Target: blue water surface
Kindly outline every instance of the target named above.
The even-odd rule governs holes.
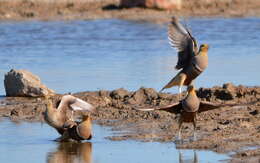
[[[93,128],[94,135],[91,141],[78,144],[74,143],[67,145],[63,143],[59,143],[54,141],[59,135],[54,129],[45,124],[38,123],[18,122],[12,122],[6,119],[2,119],[0,123],[0,130],[5,132],[0,132],[0,162],[6,162],[11,163],[15,162],[24,163],[32,162],[43,163],[47,162],[50,163],[60,163],[64,162],[77,163],[117,163],[121,162],[136,163],[156,163],[160,162],[169,163],[184,163],[180,161],[192,163],[197,160],[201,163],[213,163],[225,160],[229,158],[227,155],[214,153],[210,151],[188,150],[177,150],[173,142],[168,143],[148,142],[124,141],[111,141],[105,138],[105,137],[113,135],[112,131],[108,128],[102,127],[98,125],[94,125]]]
[[[174,69],[177,59],[176,50],[171,48],[168,43],[167,34],[167,24],[162,25],[144,22],[111,19],[107,20],[69,21],[42,22],[40,21],[20,22],[0,22],[0,95],[5,95],[4,84],[3,85],[4,74],[11,69],[26,69],[39,76],[44,84],[59,93],[86,91],[91,91],[103,89],[111,90],[123,87],[129,90],[136,90],[142,86],[154,88],[159,91],[177,72]],[[185,21],[192,30],[193,34],[197,39],[199,43],[207,43],[210,45],[209,56],[209,66],[204,73],[197,78],[196,83],[197,87],[209,87],[229,82],[251,86],[259,85],[260,77],[258,70],[260,58],[260,18],[206,18],[200,19],[196,18]],[[177,92],[176,87],[168,90],[170,92]]]

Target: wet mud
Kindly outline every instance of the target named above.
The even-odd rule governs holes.
[[[183,142],[177,142],[176,141],[179,115],[172,114],[162,111],[156,111],[144,112],[134,109],[137,107],[151,107],[167,105],[178,101],[178,97],[176,94],[164,93],[160,93],[151,88],[141,88],[132,92],[126,90],[122,88],[111,91],[102,90],[93,92],[83,92],[72,94],[94,105],[97,109],[97,113],[91,114],[94,121],[101,125],[112,126],[112,129],[116,131],[114,135],[107,138],[118,141],[131,139],[141,141],[172,142],[176,142],[178,148],[187,149],[206,149],[221,153],[228,153],[232,154],[232,158],[231,162],[239,162],[239,160],[254,161],[255,160],[259,161],[260,157],[260,87],[235,86],[230,83],[210,88],[201,88],[197,90],[197,94],[202,101],[208,101],[220,104],[238,104],[238,106],[228,106],[198,114],[197,119],[197,141],[191,139],[193,131],[193,125],[185,122],[182,130]],[[0,117],[8,117],[14,121],[18,121],[22,120],[29,121],[43,121],[42,113],[46,110],[45,99],[41,98],[4,97],[0,102]],[[57,95],[53,97],[53,101],[58,101],[62,95]]]
[[[119,0],[115,0],[83,1],[55,1],[19,0],[14,1],[0,1],[0,20],[12,20],[16,21],[27,20],[74,20],[97,19],[106,19],[113,18],[143,21],[149,21],[161,23],[169,21],[170,17],[175,16],[194,17],[231,17],[260,16],[260,2],[255,0],[221,0],[223,1],[215,0],[210,1],[202,0],[193,1],[187,0],[183,0],[182,7],[181,9],[166,10],[150,9],[140,7],[128,8],[121,8]]]

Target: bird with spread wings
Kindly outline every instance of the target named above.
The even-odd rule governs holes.
[[[60,103],[58,103],[57,107],[54,107],[51,98],[47,96],[46,98],[45,96],[47,103],[46,110],[44,113],[44,118],[47,123],[48,124],[57,130],[57,132],[61,135],[68,129],[64,128],[64,124],[69,120],[74,121],[72,115],[70,118],[67,113],[68,111],[72,111],[78,110],[94,112],[96,111],[95,107],[85,101],[71,95],[64,95],[61,99]]]
[[[185,85],[187,86],[193,83],[194,78],[195,79],[207,68],[208,64],[208,58],[207,54],[209,46],[206,44],[202,44],[198,50],[197,40],[191,35],[191,32],[180,23],[177,18],[173,17],[170,24],[169,23],[168,36],[171,46],[177,49],[178,55],[178,59],[177,64],[175,68],[180,71],[170,82],[163,87],[161,91],[162,91],[167,88],[170,88],[174,86],[179,86],[179,93],[181,93],[182,86]]]
[[[193,85],[189,85],[187,91],[188,89],[188,94],[184,99],[172,104],[165,106],[156,107],[152,108],[141,107],[137,107],[134,109],[141,111],[149,111],[156,110],[165,111],[174,114],[180,114],[179,124],[178,135],[178,139],[181,140],[181,130],[183,122],[193,123],[194,129],[193,136],[195,140],[196,138],[196,119],[197,113],[199,113],[228,106],[230,107],[237,106],[246,106],[250,104],[251,103],[241,104],[218,104],[210,102],[204,101],[200,101],[196,94],[195,88]]]

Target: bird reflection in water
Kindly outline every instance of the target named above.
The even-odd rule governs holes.
[[[193,150],[193,158],[189,159],[185,159],[183,158],[183,154],[180,150],[179,153],[179,163],[198,163],[199,162],[197,154],[195,150]]]
[[[81,143],[71,142],[68,142],[64,143],[60,143],[57,147],[56,151],[48,153],[46,162],[51,163],[92,163],[92,143],[88,142]]]

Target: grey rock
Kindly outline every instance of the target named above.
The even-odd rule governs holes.
[[[54,94],[54,91],[48,88],[44,85],[41,82],[39,77],[26,70],[16,70],[12,69],[7,73],[5,75],[4,83],[6,94],[6,96],[11,96],[30,97],[40,97],[45,96],[50,94]]]

